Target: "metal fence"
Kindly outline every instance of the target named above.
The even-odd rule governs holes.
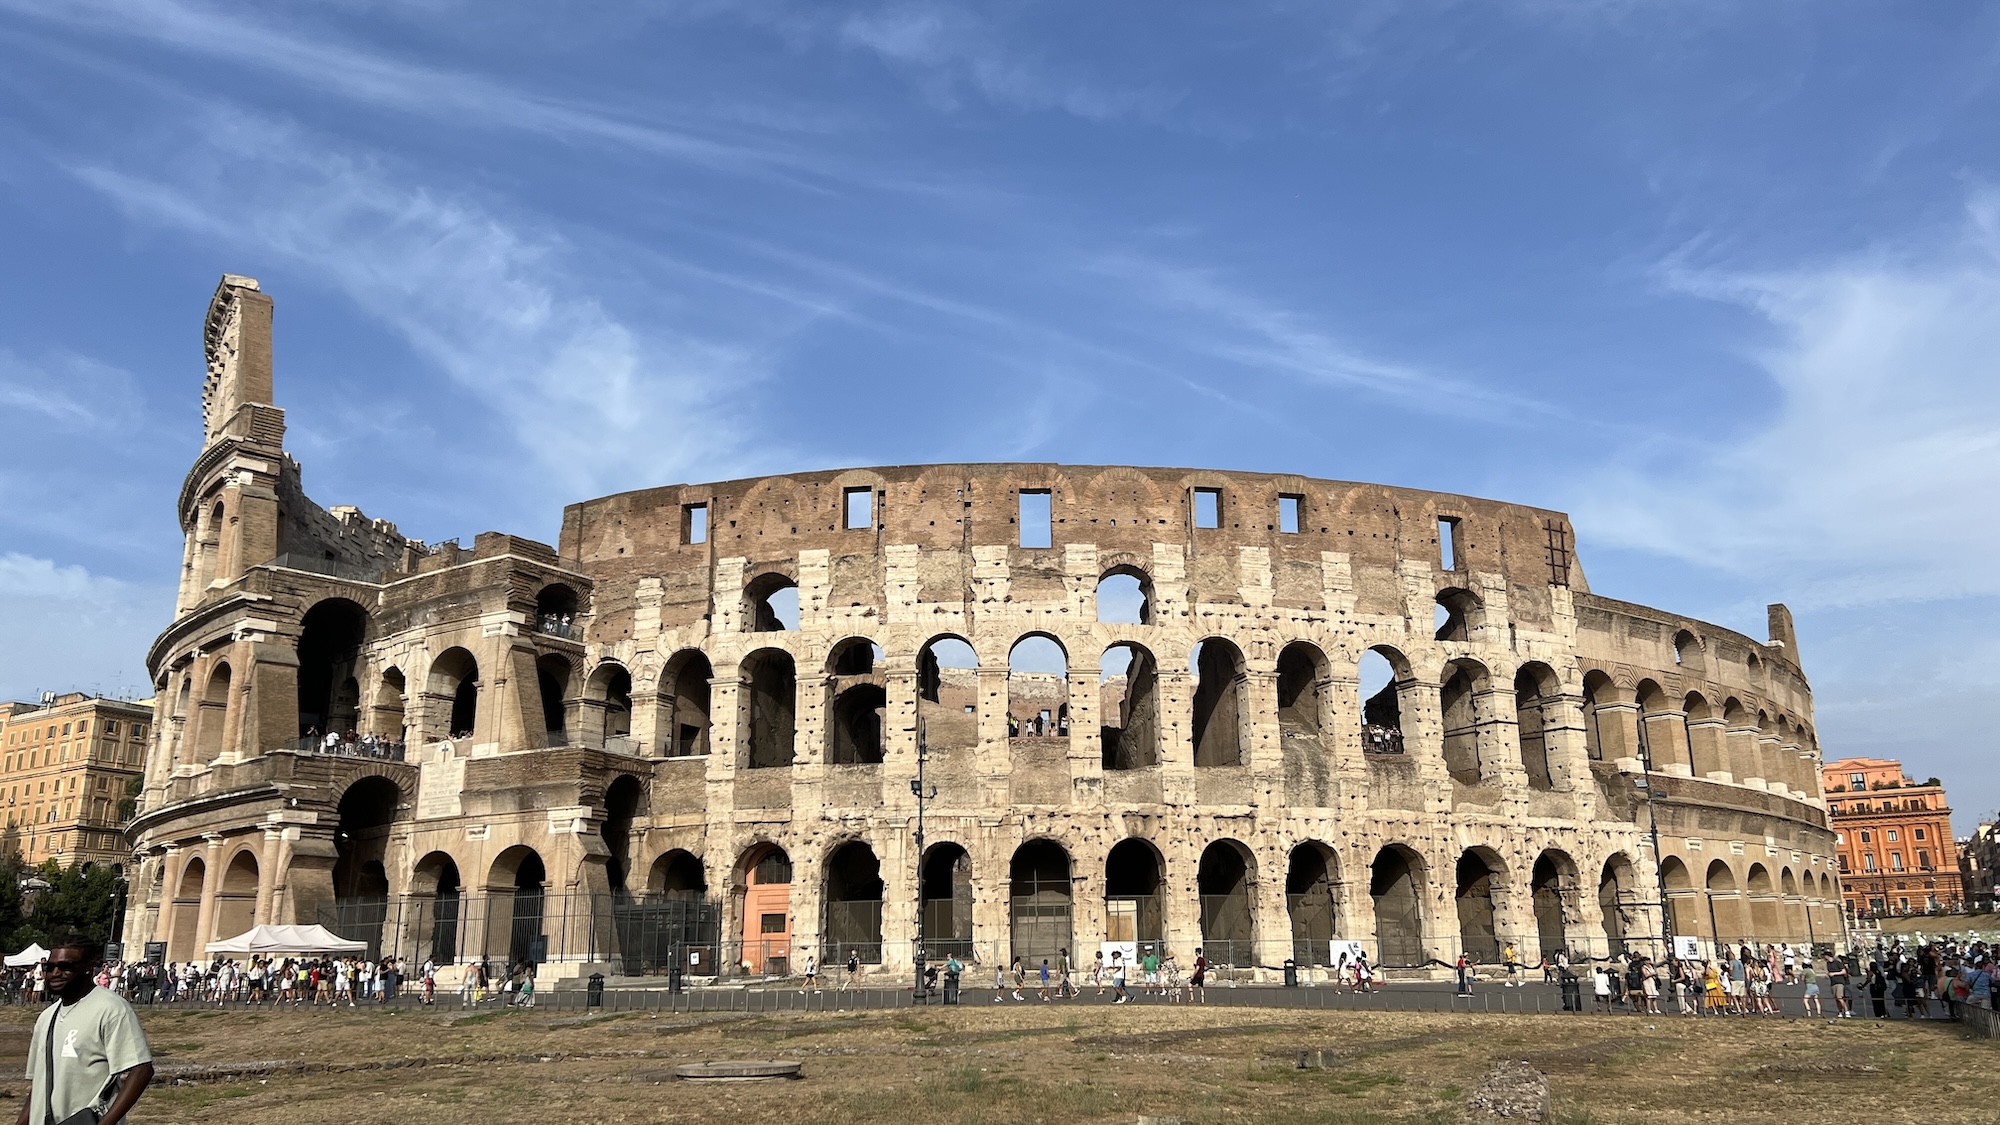
[[[347,757],[374,760],[405,761],[406,745],[402,742],[377,741],[371,742],[358,740],[353,742],[339,741],[330,745],[326,743],[323,736],[294,738],[283,745],[284,749],[299,753]]]
[[[319,922],[344,938],[366,943],[370,958],[398,957],[413,965],[429,960],[445,965],[482,959],[510,963],[563,961],[611,964],[626,975],[659,974],[676,967],[705,976],[716,966],[743,963],[739,952],[726,949],[720,937],[722,906],[715,900],[673,895],[550,894],[526,889],[510,893],[478,895],[451,894],[341,900],[319,912]]]

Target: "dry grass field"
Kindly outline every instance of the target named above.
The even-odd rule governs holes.
[[[745,1124],[1135,1122],[1139,1113],[1176,1115],[1189,1122],[1457,1122],[1466,1096],[1497,1059],[1523,1058],[1550,1076],[1558,1122],[1923,1122],[1933,1124],[2000,1121],[1990,1090],[2000,1045],[1966,1038],[1956,1025],[1776,1020],[1325,1012],[1103,1005],[1084,1002],[801,1015],[614,1015],[585,1018],[532,1011],[338,1012],[148,1011],[143,1018],[166,1076],[140,1107],[144,1122],[346,1125],[359,1122],[526,1123],[681,1121]],[[727,1057],[801,1060],[806,1078],[794,1082],[723,1085],[673,1083],[664,1072],[679,1063]],[[20,1097],[27,1011],[0,1011],[0,1055],[8,1099]],[[285,1063],[263,1075],[235,1072],[177,1085],[171,1075],[189,1064]],[[1327,1069],[1299,1070],[1301,1049],[1326,1051]]]

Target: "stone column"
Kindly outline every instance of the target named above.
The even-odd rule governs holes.
[[[216,863],[226,839],[218,834],[204,835],[203,871],[204,877],[194,940],[191,946],[196,960],[207,960],[204,946],[216,936],[212,933],[219,887],[224,873]]]
[[[1693,776],[1727,783],[1742,775],[1735,773],[1725,746],[1725,724],[1720,718],[1684,719],[1693,763]]]
[[[1748,725],[1740,720],[1728,728],[1726,736],[1730,769],[1738,784],[1753,788],[1761,789],[1766,786],[1757,761],[1759,732],[1755,725]]]

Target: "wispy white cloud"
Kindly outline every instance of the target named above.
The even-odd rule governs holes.
[[[31,358],[0,347],[0,411],[35,416],[41,424],[65,432],[125,429],[137,424],[142,415],[137,385],[130,373],[87,356],[59,349]]]
[[[417,186],[380,159],[330,151],[324,138],[250,114],[215,108],[186,137],[175,137],[175,159],[142,169],[101,162],[76,164],[71,171],[140,222],[200,236],[252,261],[275,258],[322,279],[397,332],[475,401],[508,423],[516,462],[533,466],[527,498],[549,504],[604,490],[695,476],[732,453],[737,431],[714,403],[758,377],[745,352],[660,325],[635,330],[593,295],[589,269],[572,260],[562,236],[531,218],[505,216],[482,202]]]
[[[1671,263],[1661,273],[1673,289],[1746,308],[1767,323],[1771,337],[1751,353],[1782,395],[1770,424],[1731,444],[1685,433],[1597,476],[1574,504],[1597,534],[1621,543],[1750,575],[1783,575],[1808,604],[1839,605],[2000,594],[1991,560],[2000,550],[2000,525],[1989,516],[2000,490],[2000,194],[1984,191],[1972,199],[1962,225],[1939,242],[1883,248],[1824,264],[1788,270],[1748,272]]]
[[[7,643],[0,646],[0,699],[31,699],[37,691],[97,690],[109,694],[146,694],[143,654],[151,640],[172,614],[172,589],[127,583],[97,575],[78,565],[63,565],[51,559],[10,552],[0,555],[0,619],[7,621]]]

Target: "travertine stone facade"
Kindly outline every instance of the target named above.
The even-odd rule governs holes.
[[[1802,941],[1838,930],[1809,693],[1784,607],[1773,606],[1768,640],[1590,593],[1562,513],[1467,497],[1285,475],[1047,464],[908,465],[647,489],[571,505],[556,549],[497,533],[431,550],[345,508],[328,515],[304,499],[270,392],[269,301],[247,280],[230,278],[211,311],[210,439],[182,493],[189,562],[179,617],[150,654],[161,702],[144,809],[132,836],[143,870],[130,935],[187,951],[244,920],[311,921],[336,902],[457,894],[460,952],[518,941],[499,919],[526,888],[593,901],[701,891],[724,905],[720,939],[703,964],[761,969],[810,949],[907,966],[919,919],[914,795],[920,727],[928,750],[926,936],[988,960],[1129,936],[1269,970],[1288,957],[1324,961],[1327,938],[1354,939],[1392,965],[1560,944],[1587,951],[1659,941],[1662,874],[1678,933]],[[305,728],[333,725],[408,743],[403,761],[288,750]],[[1101,583],[1137,582],[1140,624],[1100,621]],[[599,923],[590,941],[552,940],[550,957],[610,958],[617,927]],[[1367,654],[1387,660],[1390,686],[1361,698]],[[1010,653],[1031,638],[1044,664],[1009,681]],[[403,941],[430,924],[396,910],[384,940]],[[1656,814],[1664,871],[1648,841]],[[1047,503],[1047,528],[1022,524]]]

